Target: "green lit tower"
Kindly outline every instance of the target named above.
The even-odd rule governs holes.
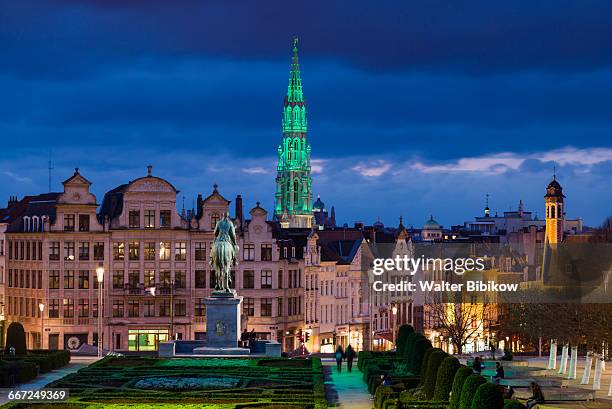
[[[311,227],[313,217],[311,200],[312,196],[312,185],[310,159],[311,148],[306,139],[307,128],[306,107],[303,95],[297,46],[298,40],[296,36],[293,45],[293,53],[287,94],[284,100],[282,124],[282,141],[278,148],[278,159],[275,200],[275,217],[280,223],[282,227]]]

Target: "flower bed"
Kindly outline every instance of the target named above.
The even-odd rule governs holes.
[[[149,378],[141,379],[134,383],[133,387],[139,389],[148,389],[170,391],[177,391],[196,390],[207,389],[230,388],[236,387],[240,382],[240,378],[230,377],[153,377]]]

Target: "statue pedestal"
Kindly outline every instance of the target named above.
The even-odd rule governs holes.
[[[241,332],[240,323],[240,308],[243,297],[232,294],[229,296],[215,296],[206,298],[204,302],[206,306],[206,332],[207,342],[206,344],[208,348],[238,348],[238,343]]]

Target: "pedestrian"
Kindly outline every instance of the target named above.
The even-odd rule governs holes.
[[[505,375],[504,369],[502,365],[498,362],[496,362],[496,372],[494,376],[492,378],[493,381],[499,383],[499,380],[504,379]]]
[[[533,381],[532,380],[531,385],[532,396],[527,400],[526,405],[526,409],[530,409],[534,407],[538,404],[544,403],[545,400],[540,385]]]
[[[481,357],[475,357],[473,364],[473,369],[476,373],[480,374],[482,370],[482,362],[480,358]]]
[[[353,361],[356,355],[356,353],[352,347],[351,345],[348,345],[346,350],[345,353],[347,361],[347,366],[348,372],[352,372],[352,369]]]
[[[335,353],[335,357],[337,365],[337,368],[338,372],[341,372],[342,364],[343,359],[345,354],[341,346],[339,344],[338,346]]]

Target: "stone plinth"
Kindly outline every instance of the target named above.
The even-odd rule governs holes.
[[[206,319],[206,335],[207,339],[206,348],[237,348],[241,330],[240,325],[240,309],[242,301],[242,297],[231,294],[231,296],[217,296],[209,297],[205,299],[207,321]]]

